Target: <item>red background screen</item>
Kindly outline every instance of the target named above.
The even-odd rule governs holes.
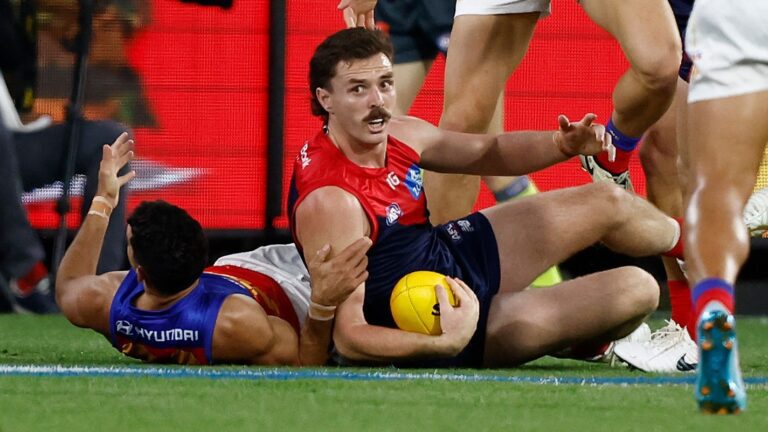
[[[184,207],[209,230],[260,230],[266,227],[267,124],[269,79],[269,0],[236,0],[230,10],[184,4],[174,1],[151,2],[151,22],[132,36],[125,51],[128,63],[138,76],[155,122],[153,126],[133,125],[143,182],[132,190],[128,206],[132,208],[141,200],[162,198]],[[555,129],[559,113],[577,119],[587,112],[595,112],[604,123],[611,112],[610,96],[614,85],[627,66],[618,46],[609,35],[592,24],[575,1],[555,1],[552,15],[540,22],[526,58],[508,82],[505,98],[505,129]],[[339,14],[330,0],[287,0],[286,24],[283,210],[294,156],[305,140],[315,134],[322,122],[310,115],[307,70],[312,51],[328,34],[343,27]],[[442,108],[442,79],[444,62],[439,58],[410,113],[437,124]],[[576,159],[532,175],[542,191],[588,182],[588,176],[580,170]],[[53,200],[26,199],[31,221],[38,227],[48,228],[56,226]],[[630,164],[636,189],[644,194],[644,180],[636,159]],[[484,188],[477,205],[484,208],[494,202]],[[285,216],[273,221],[274,227],[287,228]],[[91,73],[89,80],[100,80],[99,74]],[[72,214],[71,224],[76,224],[78,217]]]

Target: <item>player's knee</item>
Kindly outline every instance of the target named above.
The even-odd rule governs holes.
[[[621,216],[631,210],[632,194],[631,194],[612,182],[596,182],[588,186],[589,190],[587,192],[589,199],[595,200],[595,205],[601,204],[606,209],[606,215]]]
[[[679,43],[666,49],[654,51],[654,55],[648,57],[634,64],[633,69],[645,87],[655,91],[668,90],[673,94],[677,81],[679,65],[681,61],[681,49]]]
[[[639,316],[643,316],[649,314],[657,309],[659,300],[659,285],[655,278],[648,272],[638,267],[625,267],[617,270],[621,272],[619,279],[623,281],[621,288],[622,292],[621,295],[628,303],[633,311],[636,311]]]
[[[446,104],[445,109],[440,121],[440,127],[447,130],[464,132],[469,133],[486,133],[493,118],[496,104],[485,103],[472,100],[454,101],[454,103]]]

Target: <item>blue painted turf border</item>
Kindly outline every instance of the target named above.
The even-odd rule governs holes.
[[[0,376],[92,377],[146,377],[169,378],[194,378],[236,380],[265,380],[270,381],[315,380],[374,381],[428,380],[463,382],[504,382],[508,383],[590,385],[693,385],[695,378],[694,374],[683,376],[587,377],[556,377],[514,376],[483,374],[471,374],[435,372],[373,371],[319,370],[293,369],[213,369],[206,367],[107,367],[85,366],[35,365],[0,365]],[[768,386],[768,377],[745,377],[745,382],[750,385]]]

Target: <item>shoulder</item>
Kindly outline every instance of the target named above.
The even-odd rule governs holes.
[[[109,334],[109,317],[111,305],[118,288],[128,273],[124,271],[107,273],[102,275],[77,278],[66,282],[69,286],[65,288],[61,287],[60,291],[65,293],[57,298],[60,309],[67,319],[73,324],[80,327],[90,328],[104,334]]]
[[[214,329],[213,346],[214,356],[218,361],[227,360],[232,361],[243,360],[255,357],[267,351],[273,342],[274,334],[265,311],[254,299],[245,295],[235,294],[227,296],[220,308]]]
[[[356,196],[350,192],[338,186],[324,186],[310,192],[298,208],[313,213],[332,211],[335,212],[351,210],[360,208],[360,203]]]
[[[424,120],[411,116],[396,116],[392,118],[390,125],[390,135],[394,138],[410,147],[419,154],[432,142],[440,137],[441,131],[434,125]]]
[[[298,206],[295,213],[295,233],[299,241],[306,247],[306,243],[309,238],[329,236],[333,238],[348,231],[359,232],[360,236],[370,232],[368,217],[361,201],[349,191],[333,186],[326,186],[311,192]]]

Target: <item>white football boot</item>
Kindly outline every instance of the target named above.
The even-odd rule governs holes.
[[[623,338],[617,340],[610,343],[605,353],[597,360],[601,362],[608,363],[611,367],[622,365],[627,365],[615,354],[614,350],[618,343],[641,343],[650,341],[651,337],[651,330],[647,323],[643,323],[628,335]]]
[[[695,370],[698,364],[698,348],[691,338],[686,330],[670,319],[666,326],[652,333],[648,341],[640,342],[618,340],[613,350],[614,355],[631,366],[646,372],[659,372],[663,373],[682,372],[690,372]]]
[[[599,165],[594,156],[588,156],[580,155],[579,158],[581,162],[582,168],[585,171],[592,177],[592,181],[596,183],[604,181],[608,181],[616,184],[622,188],[630,192],[635,192],[629,175],[629,170],[614,175]]]
[[[765,188],[753,193],[749,199],[745,207],[743,216],[744,222],[748,229],[751,236],[763,236],[768,229],[768,188]]]

